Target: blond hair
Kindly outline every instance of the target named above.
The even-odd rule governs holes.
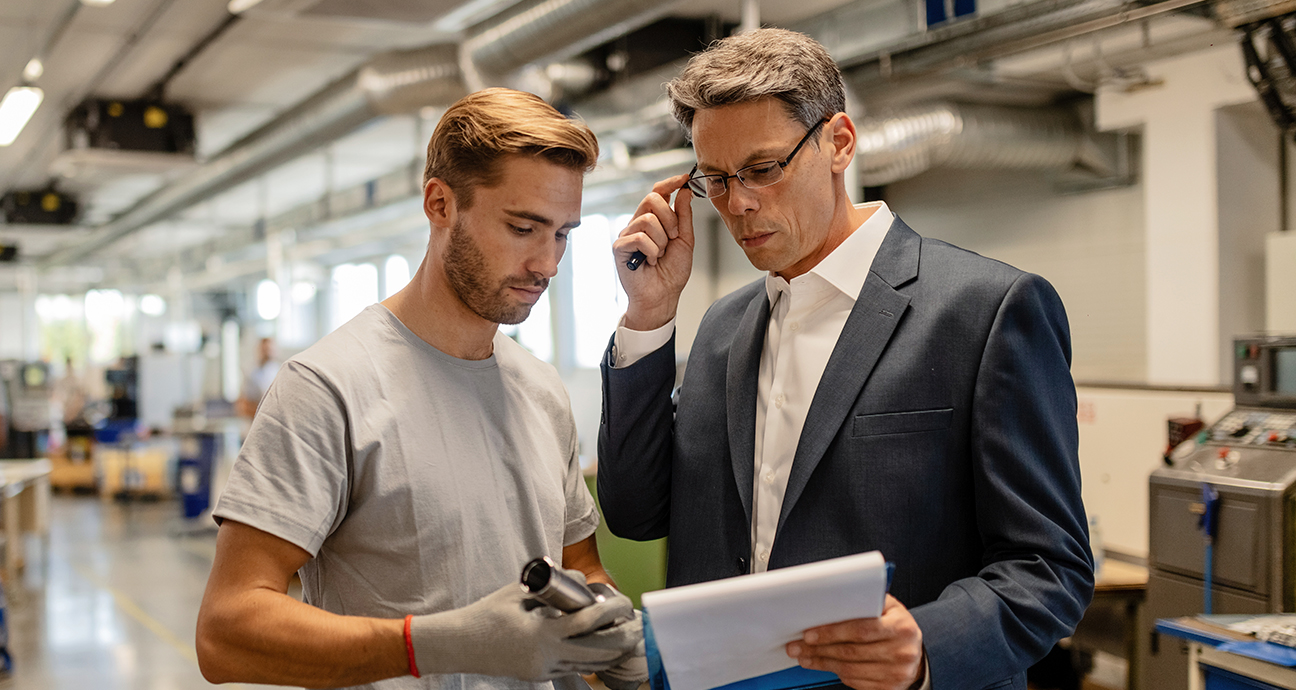
[[[790,116],[806,128],[845,110],[845,89],[839,68],[823,46],[805,34],[782,29],[766,28],[722,39],[691,58],[680,75],[666,86],[674,116],[690,135],[694,115],[699,110],[748,102],[772,96],[782,102]]]
[[[566,117],[539,97],[532,94],[505,88],[490,88],[470,94],[452,105],[440,120],[429,142],[423,182],[425,186],[432,178],[441,179],[454,191],[461,209],[471,207],[474,188],[481,186],[495,186],[501,182],[501,165],[506,155],[535,155],[557,165],[584,173],[589,172],[597,162],[599,148],[596,137],[586,125]]]

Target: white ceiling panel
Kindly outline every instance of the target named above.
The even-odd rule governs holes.
[[[197,111],[195,125],[198,133],[197,148],[198,159],[206,159],[220,152],[233,143],[240,137],[267,122],[283,108],[264,104],[238,104],[221,107],[207,107]]]
[[[276,12],[263,12],[253,9],[247,13],[247,19],[239,28],[238,40],[251,43],[296,45],[303,47],[328,48],[369,52],[415,47],[438,42],[449,42],[457,39],[457,35],[438,31],[430,27],[379,22],[352,21],[343,19],[293,15]]]
[[[326,51],[288,46],[251,46],[235,43],[223,43],[213,47],[208,59],[199,60],[177,77],[170,92],[172,98],[202,107],[230,104],[261,104],[286,107],[312,94],[328,83],[354,69],[366,56],[360,53]]]

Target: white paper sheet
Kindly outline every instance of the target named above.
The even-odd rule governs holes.
[[[797,666],[795,660],[786,655],[785,644],[801,638],[804,629],[852,619],[878,617],[882,612],[887,584],[885,561],[880,551],[871,552],[700,584],[645,593],[642,599],[672,690],[703,690]]]

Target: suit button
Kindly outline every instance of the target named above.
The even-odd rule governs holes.
[[[742,571],[746,573],[748,569],[747,560],[743,557],[737,557],[737,564]]]

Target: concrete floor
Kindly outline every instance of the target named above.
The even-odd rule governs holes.
[[[19,587],[7,587],[9,643],[15,666],[12,677],[0,682],[2,689],[184,690],[213,687],[201,677],[194,652],[194,630],[199,606],[215,550],[214,522],[187,526],[179,519],[180,507],[175,502],[119,503],[88,497],[54,495],[51,507],[51,532],[47,551],[34,540],[28,543],[28,563]]]

